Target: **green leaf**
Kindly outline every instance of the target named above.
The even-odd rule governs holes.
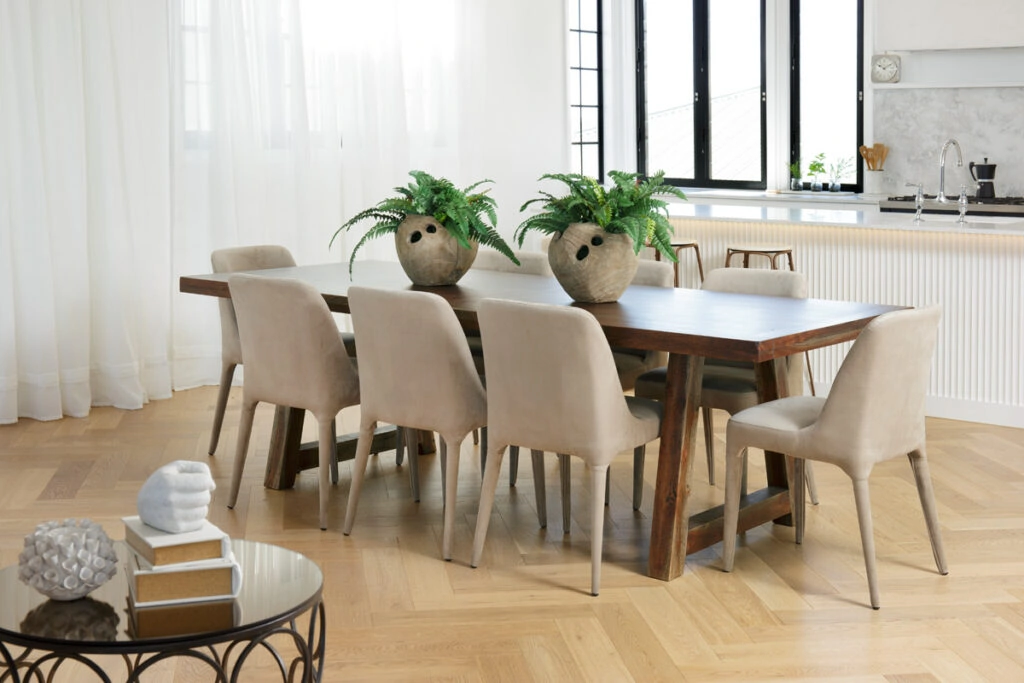
[[[487,194],[491,188],[476,190],[492,180],[479,180],[461,191],[445,178],[437,178],[423,171],[414,170],[409,172],[414,181],[394,189],[398,196],[384,199],[374,206],[358,213],[341,226],[332,236],[329,248],[340,232],[349,230],[366,219],[374,221],[370,228],[357,243],[350,258],[350,268],[356,252],[368,240],[395,232],[403,220],[410,215],[430,215],[455,238],[463,248],[471,248],[471,241],[496,249],[518,264],[513,252],[496,230],[497,216],[496,201]]]
[[[686,201],[686,196],[679,188],[665,184],[663,170],[641,181],[638,174],[612,170],[608,175],[612,182],[609,188],[602,187],[596,179],[574,173],[564,174],[543,174],[539,180],[554,180],[566,185],[567,195],[557,196],[542,190],[539,197],[527,201],[520,208],[521,212],[536,204],[540,204],[541,212],[525,219],[516,229],[515,236],[521,247],[527,232],[533,230],[546,233],[562,233],[572,223],[595,223],[609,232],[630,235],[636,252],[648,243],[672,261],[677,260],[671,246],[672,228],[668,220],[668,203],[658,197],[673,197]]]

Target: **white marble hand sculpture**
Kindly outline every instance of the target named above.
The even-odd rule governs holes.
[[[137,500],[138,515],[144,523],[155,528],[172,533],[191,531],[200,528],[207,517],[211,494],[215,487],[208,465],[202,462],[178,460],[160,468],[150,476],[140,489]]]

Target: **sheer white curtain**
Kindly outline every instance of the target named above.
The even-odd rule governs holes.
[[[276,243],[290,248],[299,263],[345,261],[354,241],[341,238],[328,250],[329,238],[345,218],[383,198],[416,167],[465,185],[487,176],[514,190],[502,205],[507,213],[525,199],[519,189],[547,170],[565,170],[566,139],[561,6],[546,0],[491,4],[467,0],[232,0],[0,0],[0,422],[86,415],[93,404],[136,408],[175,389],[217,382],[220,360],[218,310],[212,299],[177,293],[178,275],[210,271],[210,250],[243,244]],[[520,69],[510,45],[555,59],[523,82],[494,83],[495,67],[505,76]],[[365,257],[393,258],[393,246],[382,240],[368,246]],[[505,158],[513,148],[527,160]],[[510,237],[514,222],[501,228]]]
[[[0,219],[0,424],[25,416],[41,419],[86,415],[91,405],[139,406],[150,396],[168,396],[171,388],[167,326],[171,270],[168,252],[169,188],[166,61],[161,46],[166,44],[166,12],[161,2],[0,2]]]

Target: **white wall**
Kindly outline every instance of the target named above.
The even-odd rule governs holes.
[[[471,80],[480,87],[477,116],[469,117],[472,129],[465,133],[480,143],[474,159],[479,175],[496,181],[492,193],[499,206],[499,230],[511,244],[512,233],[524,217],[518,209],[526,201],[535,197],[540,186],[536,180],[544,173],[569,171],[569,128],[567,32],[563,3],[550,0],[517,0],[513,2],[481,3],[486,20],[482,62],[472,67]],[[524,245],[531,249],[537,247],[529,241]]]

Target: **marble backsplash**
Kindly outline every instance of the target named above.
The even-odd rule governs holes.
[[[973,195],[977,188],[968,171],[968,162],[982,163],[985,157],[997,165],[994,185],[997,196],[1024,196],[1024,87],[995,87],[991,88],[947,88],[875,89],[873,119],[874,139],[865,141],[868,146],[880,141],[891,148],[883,172],[865,172],[865,192],[892,195],[910,194],[913,190],[904,186],[907,182],[923,183],[925,194],[937,194],[940,152],[944,142],[951,137],[957,140],[963,152],[964,167],[957,169],[955,149],[947,151],[945,190],[947,195],[958,196],[962,182],[967,184],[968,194]]]

